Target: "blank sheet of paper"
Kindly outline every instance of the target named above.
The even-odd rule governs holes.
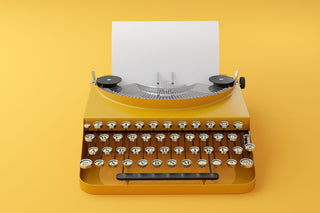
[[[122,78],[124,83],[137,83],[149,86],[156,86],[158,78],[162,87],[171,83],[173,71],[173,78],[176,86],[183,85],[189,85],[195,83],[202,83],[209,84],[208,77],[219,74],[219,29],[218,22],[214,21],[152,21],[148,22],[112,22],[112,73]]]

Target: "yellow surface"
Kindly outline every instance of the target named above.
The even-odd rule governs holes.
[[[202,210],[220,212],[318,212],[319,178],[319,110],[320,106],[318,82],[320,78],[319,69],[320,1],[219,1],[128,1],[10,1],[1,0],[0,5],[0,24],[1,116],[1,139],[0,212],[151,212],[198,212]],[[221,56],[221,73],[232,75],[237,67],[247,79],[247,89],[243,91],[250,114],[253,138],[257,146],[255,157],[257,181],[255,189],[250,193],[238,195],[195,195],[145,196],[95,196],[84,193],[79,187],[78,176],[78,163],[81,151],[82,119],[89,90],[90,70],[95,69],[98,76],[110,71],[111,66],[111,20],[220,20]]]
[[[214,120],[217,124],[213,130],[222,130],[218,123],[227,119],[230,124],[226,130],[234,130],[233,122],[237,121],[241,121],[243,124],[242,130],[249,130],[249,115],[242,92],[238,83],[232,90],[228,91],[229,95],[221,93],[212,97],[202,97],[197,107],[181,108],[184,103],[180,100],[150,100],[155,107],[157,101],[162,102],[161,105],[164,105],[165,101],[172,105],[180,106],[180,108],[161,109],[149,108],[139,108],[127,104],[142,102],[138,104],[149,102],[148,99],[135,99],[109,93],[103,91],[98,87],[92,84],[84,117],[84,123],[92,124],[89,130],[94,131],[93,123],[98,120],[104,123],[101,129],[103,131],[108,131],[109,129],[105,124],[111,120],[115,121],[118,125],[113,130],[123,130],[120,123],[127,120],[133,123],[127,130],[136,130],[134,123],[140,120],[145,123],[144,127],[140,130],[150,130],[148,123],[154,120],[160,122],[156,130],[167,130],[161,125],[164,121],[168,120],[172,121],[173,124],[170,130],[181,130],[176,124],[182,120],[186,121],[189,125],[184,130],[189,131],[194,130],[190,124],[192,121],[198,120],[202,124],[198,130],[208,130],[205,124],[208,120]],[[210,99],[215,98],[215,96],[220,96],[219,102],[210,102]],[[189,100],[196,103],[198,98],[195,99],[184,99],[183,101]],[[123,103],[122,104],[114,102],[116,98]],[[102,96],[100,92],[104,92],[104,94],[109,96]],[[205,100],[207,100],[206,105],[202,104]]]

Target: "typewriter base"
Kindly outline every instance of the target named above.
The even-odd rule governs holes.
[[[221,193],[230,194],[245,193],[251,191],[255,185],[255,181],[254,168],[248,169],[244,169],[240,168],[241,173],[244,171],[246,173],[239,177],[231,184],[215,183],[215,180],[209,181],[194,181],[194,183],[189,182],[184,184],[183,181],[172,181],[169,185],[167,181],[154,183],[154,182],[143,181],[139,181],[139,183],[148,183],[146,184],[131,184],[130,181],[120,181],[121,184],[117,185],[107,185],[101,184],[99,180],[95,180],[97,176],[95,175],[86,173],[89,170],[81,171],[80,177],[80,186],[82,190],[88,193],[93,194],[208,194]],[[91,168],[97,172],[99,172],[99,168]]]

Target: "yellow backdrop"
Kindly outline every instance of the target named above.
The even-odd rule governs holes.
[[[167,0],[157,1],[153,0],[75,1],[23,1],[1,0],[0,5],[0,63],[1,77],[0,90],[1,94],[0,119],[1,143],[0,212],[176,212],[199,212],[203,210],[210,212],[301,212],[318,210],[320,146],[319,137],[319,105],[320,53],[319,49],[320,25],[320,2],[315,0],[263,1],[244,1],[236,0],[212,1]],[[78,165],[81,150],[82,120],[91,78],[90,70],[96,70],[97,76],[111,71],[111,21],[139,21],[178,20],[216,20],[220,21],[221,55],[221,73],[233,75],[235,69],[239,69],[242,75],[246,76],[247,87],[244,93],[252,120],[253,141],[257,146],[255,153],[255,161],[257,176],[256,188],[250,193],[238,195],[198,195],[142,196],[95,196],[84,193],[79,188],[78,176],[79,170]]]

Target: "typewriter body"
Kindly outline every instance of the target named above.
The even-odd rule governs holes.
[[[242,76],[238,81],[237,72],[234,78],[222,75],[211,76],[207,85],[201,84],[188,85],[176,87],[173,85],[169,87],[149,87],[137,84],[123,85],[119,84],[122,78],[115,76],[105,76],[95,79],[92,83],[84,119],[84,125],[82,143],[82,157],[80,163],[80,186],[84,191],[94,194],[160,194],[203,193],[242,193],[250,191],[254,187],[255,179],[255,173],[253,161],[253,153],[254,145],[251,141],[249,114],[241,90],[245,85],[245,80]]]

